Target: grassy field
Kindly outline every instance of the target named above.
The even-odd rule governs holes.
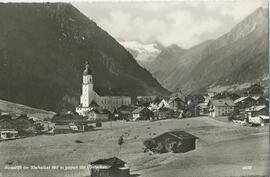
[[[80,166],[85,167],[89,162],[101,158],[117,156],[126,161],[130,167],[133,176],[152,177],[198,177],[253,176],[261,176],[269,174],[269,135],[267,127],[253,128],[255,127],[244,127],[234,124],[212,119],[207,117],[202,117],[180,120],[168,120],[152,122],[112,122],[112,128],[110,122],[104,123],[101,130],[83,133],[61,135],[49,136],[39,136],[0,143],[0,176],[9,177],[35,177],[39,176],[46,177],[60,176],[67,177],[84,177],[89,176],[89,169],[71,169]],[[196,150],[181,154],[165,153],[167,154],[156,154],[144,153],[142,141],[147,138],[160,134],[171,129],[180,129],[191,133],[199,137]],[[28,167],[32,165],[49,166],[57,165],[67,168],[54,170],[50,169],[36,170],[23,169],[19,170],[9,169],[4,169],[7,164],[11,166],[21,165]],[[120,152],[117,141],[120,135],[125,135],[125,141]],[[76,139],[84,143],[75,143]]]

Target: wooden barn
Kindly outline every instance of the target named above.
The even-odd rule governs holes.
[[[104,159],[100,159],[96,161],[90,163],[90,167],[91,175],[90,177],[129,177],[130,175],[130,171],[127,165],[127,163],[116,157],[111,157],[113,158]]]
[[[158,136],[148,140],[144,141],[144,145],[150,150],[154,152],[161,153],[171,152],[178,153],[184,153],[193,150],[195,150],[196,146],[196,139],[197,141],[198,137],[184,131],[168,131],[170,132],[166,132]]]

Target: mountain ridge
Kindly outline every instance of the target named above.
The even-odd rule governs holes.
[[[248,82],[257,82],[268,75],[268,54],[267,45],[268,47],[267,37],[268,31],[267,24],[267,9],[259,8],[253,12],[237,24],[228,32],[216,39],[205,41],[188,49],[184,52],[179,54],[171,52],[172,53],[162,56],[161,54],[150,64],[146,67],[161,84],[166,88],[172,91],[178,89],[180,89],[186,93],[193,93],[198,91],[205,90],[211,86],[219,86],[245,83]],[[171,63],[157,63],[157,61],[161,61],[170,59]]]
[[[81,93],[82,73],[85,61],[89,61],[94,77],[94,88],[101,90],[105,94],[115,94],[114,89],[124,95],[165,95],[169,92],[161,86],[151,75],[148,71],[140,67],[129,52],[104,30],[99,27],[94,21],[90,20],[77,9],[70,4],[64,3],[0,3],[0,22],[2,27],[0,31],[0,83],[6,83],[1,85],[0,94],[0,98],[10,101],[48,110],[59,111],[64,108],[73,109],[77,105]]]

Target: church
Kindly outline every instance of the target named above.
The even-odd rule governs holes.
[[[131,103],[131,97],[127,96],[117,96],[101,95],[97,93],[94,89],[93,76],[88,62],[86,62],[84,71],[83,72],[82,94],[80,98],[80,105],[76,108],[76,112],[80,115],[84,116],[88,114],[88,112],[94,108],[95,107],[99,107],[103,109],[106,109],[112,112],[123,105],[130,105]]]

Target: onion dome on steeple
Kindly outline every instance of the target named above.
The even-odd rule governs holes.
[[[89,62],[87,61],[86,60],[85,66],[85,70],[83,71],[83,75],[92,75],[92,71],[89,66]]]

